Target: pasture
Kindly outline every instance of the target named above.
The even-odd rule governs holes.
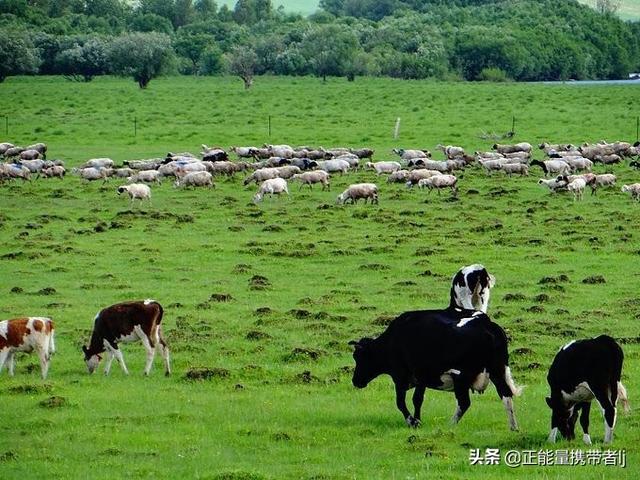
[[[633,410],[640,397],[640,358],[638,272],[640,206],[620,192],[619,185],[640,181],[640,173],[623,164],[607,167],[618,175],[618,186],[576,202],[567,194],[552,195],[536,183],[542,171],[532,167],[530,177],[486,176],[477,166],[465,170],[456,198],[390,184],[370,170],[332,176],[331,191],[290,188],[290,197],[250,203],[256,186],[242,187],[242,177],[217,179],[214,190],[176,190],[169,181],[153,188],[153,205],[133,206],[115,194],[119,181],[84,183],[75,177],[0,184],[0,318],[46,314],[56,321],[56,347],[47,381],[40,380],[35,356],[18,357],[15,377],[0,374],[3,420],[0,430],[0,478],[90,478],[94,477],[247,479],[278,478],[573,478],[638,478],[640,433],[637,412],[619,416],[611,449],[626,450],[627,466],[471,466],[469,449],[590,449],[578,441],[546,444],[551,414],[545,403],[547,370],[557,350],[569,340],[606,333],[620,340],[626,356],[623,377]],[[391,147],[434,148],[437,143],[462,145],[469,150],[488,150],[493,140],[478,138],[484,132],[506,133],[516,117],[516,142],[635,141],[640,88],[636,86],[440,83],[368,78],[351,83],[337,79],[260,77],[249,92],[234,78],[170,78],[153,80],[145,91],[129,80],[103,77],[85,85],[56,78],[10,78],[0,86],[0,101],[9,106],[8,133],[0,138],[17,144],[47,141],[50,155],[74,167],[95,156],[119,161],[163,156],[168,152],[199,151],[201,144],[228,146],[278,143],[376,148],[375,160],[392,159]],[[481,262],[497,277],[488,313],[509,333],[512,373],[525,392],[514,401],[520,432],[510,432],[502,405],[492,384],[484,395],[472,395],[472,406],[457,427],[449,423],[456,405],[453,394],[426,390],[422,428],[409,430],[394,405],[393,383],[383,376],[361,391],[351,386],[352,359],[348,340],[381,334],[389,320],[405,310],[444,307],[448,302],[451,277],[461,266]],[[149,378],[143,378],[144,352],[139,343],[122,347],[131,375],[126,378],[115,363],[110,376],[87,375],[80,348],[87,343],[96,311],[115,302],[147,298],[158,300],[165,307],[164,330],[172,352],[173,375],[165,379],[158,356]],[[335,198],[350,182],[375,181],[380,187],[380,205],[335,206]],[[591,414],[593,448],[602,450],[603,425],[598,407]],[[391,137],[396,117],[402,118],[399,139]]]

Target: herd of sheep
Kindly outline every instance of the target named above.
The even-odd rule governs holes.
[[[287,145],[265,145],[261,147],[231,147],[228,152],[221,148],[203,145],[199,157],[188,152],[176,154],[170,153],[164,158],[126,161],[118,167],[111,158],[96,158],[88,160],[70,171],[87,182],[117,178],[127,183],[117,188],[117,194],[127,194],[133,203],[134,199],[151,201],[151,184],[160,184],[165,178],[172,178],[175,187],[215,187],[214,178],[218,176],[232,176],[238,173],[245,173],[244,186],[256,182],[258,189],[252,200],[257,204],[266,196],[289,194],[288,181],[299,182],[301,187],[321,184],[323,189],[330,189],[331,175],[346,173],[363,169],[375,171],[378,176],[385,175],[388,183],[403,183],[409,188],[416,186],[430,190],[450,189],[453,194],[457,194],[459,177],[456,173],[475,165],[488,175],[501,171],[508,176],[516,175],[527,176],[532,168],[539,167],[544,175],[538,182],[552,192],[565,191],[572,192],[574,200],[581,200],[587,186],[595,193],[598,188],[616,185],[616,177],[613,173],[595,174],[591,172],[596,162],[608,166],[634,158],[628,165],[639,169],[640,143],[616,142],[603,142],[580,145],[542,143],[539,148],[545,156],[542,160],[532,159],[533,147],[530,143],[494,144],[491,151],[467,153],[463,147],[438,145],[437,149],[444,155],[444,160],[434,160],[429,150],[392,149],[399,159],[373,162],[374,149],[292,147]],[[30,180],[32,176],[65,178],[66,170],[62,160],[46,160],[47,146],[43,142],[20,148],[10,143],[0,143],[0,156],[5,160],[0,165],[0,182],[15,179]],[[374,183],[354,183],[337,197],[336,203],[378,202],[379,187]],[[640,201],[640,183],[622,186],[622,191],[630,193],[633,199]],[[230,160],[229,153],[234,153],[238,159]]]

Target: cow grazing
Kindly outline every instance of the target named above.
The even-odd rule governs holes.
[[[613,438],[613,431],[616,420],[616,404],[618,399],[622,400],[625,411],[629,410],[626,390],[620,380],[624,355],[621,348],[614,339],[605,334],[595,338],[573,341],[561,348],[554,358],[547,377],[551,390],[551,396],[545,399],[552,412],[550,442],[555,442],[558,431],[566,439],[570,440],[575,438],[574,430],[577,418],[580,412],[580,421],[583,431],[583,441],[587,444],[592,444],[588,430],[591,401],[595,398],[598,402],[603,413],[605,428],[604,443],[610,443]]]
[[[365,338],[350,343],[355,349],[353,354],[356,364],[352,382],[355,387],[362,388],[382,373],[390,375],[395,385],[396,404],[410,427],[417,427],[421,422],[421,408],[426,388],[448,391],[454,391],[458,404],[453,419],[454,424],[458,422],[470,405],[469,389],[482,393],[490,381],[494,384],[508,414],[510,428],[517,431],[517,424],[513,409],[512,396],[520,393],[513,381],[508,363],[507,337],[501,327],[493,322],[481,311],[454,309],[405,312],[392,321],[384,333],[375,339]],[[407,408],[405,401],[406,391],[415,387],[413,402],[415,410],[412,416]]]
[[[495,278],[480,264],[474,264],[462,268],[453,276],[450,297],[450,309],[457,307],[460,308],[478,310],[487,313],[490,295],[490,289],[495,286]]]
[[[106,350],[108,355],[104,370],[105,375],[108,375],[114,357],[118,360],[125,374],[129,373],[125,364],[122,352],[118,347],[118,343],[128,343],[140,340],[147,351],[147,356],[144,374],[148,375],[152,365],[156,349],[159,349],[164,360],[166,376],[170,374],[169,349],[162,335],[161,324],[163,313],[163,308],[158,302],[151,300],[118,303],[102,310],[96,315],[89,347],[83,346],[82,348],[89,373],[93,373],[97,367],[101,358],[100,354]]]
[[[14,376],[14,358],[15,352],[28,352],[37,351],[40,362],[42,379],[46,379],[48,371],[51,354],[55,352],[54,335],[54,323],[50,318],[42,317],[27,317],[0,321],[0,372],[6,362],[8,366],[9,375]]]

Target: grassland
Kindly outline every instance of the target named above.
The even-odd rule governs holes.
[[[570,339],[608,333],[623,341],[626,358],[624,380],[634,406],[640,390],[637,275],[639,209],[616,188],[578,203],[563,195],[551,196],[536,184],[537,177],[507,179],[471,169],[464,173],[458,199],[391,186],[365,171],[334,178],[331,192],[291,190],[292,197],[251,205],[252,188],[243,188],[241,178],[218,180],[216,190],[177,191],[168,183],[153,188],[153,206],[132,207],[114,194],[117,182],[84,184],[76,178],[0,185],[0,318],[49,314],[57,323],[57,348],[48,381],[39,380],[34,357],[19,358],[16,377],[0,376],[3,419],[0,429],[0,478],[261,478],[609,478],[638,478],[640,433],[637,413],[619,417],[613,448],[626,450],[628,467],[543,467],[469,466],[469,448],[545,449],[549,423],[545,374],[556,350]],[[506,132],[515,116],[518,142],[634,140],[638,86],[448,84],[371,79],[318,81],[310,78],[260,78],[248,93],[236,78],[158,79],[142,92],[132,81],[104,78],[84,85],[51,78],[11,78],[0,86],[1,104],[10,106],[8,140],[18,143],[47,140],[51,158],[62,158],[72,167],[89,158],[108,156],[118,161],[164,155],[168,151],[197,151],[201,143],[222,145],[270,143],[373,146],[378,160],[390,158],[394,146],[433,148],[438,142],[460,144],[471,150],[488,149],[491,142],[477,137],[482,132]],[[382,377],[360,392],[351,386],[349,340],[381,332],[389,318],[407,309],[434,308],[447,303],[450,277],[462,264],[483,262],[497,278],[489,313],[510,333],[514,378],[526,387],[516,405],[521,431],[509,433],[503,408],[493,391],[472,398],[472,407],[457,427],[448,423],[454,408],[453,395],[428,390],[420,430],[407,429],[394,405],[391,380]],[[158,358],[149,378],[142,378],[144,350],[136,344],[122,347],[132,376],[125,378],[115,364],[110,377],[86,374],[80,350],[98,310],[119,300],[153,297],[165,306],[165,331],[172,348],[174,375],[165,379]],[[345,185],[362,179],[380,182],[380,206],[334,206],[335,197]],[[602,448],[602,421],[594,408],[591,427],[596,449]],[[613,167],[622,184],[639,180],[636,172],[624,165]],[[186,373],[206,368],[212,378],[192,382]],[[400,139],[391,139],[395,118],[401,117]],[[580,449],[581,443],[560,442],[556,448]]]

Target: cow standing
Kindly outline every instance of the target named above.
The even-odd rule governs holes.
[[[42,317],[27,317],[0,321],[0,372],[6,362],[10,376],[14,375],[15,362],[14,358],[15,352],[31,352],[35,350],[38,354],[41,368],[41,377],[46,380],[51,354],[55,352],[54,335],[54,323],[50,318]]]
[[[625,411],[628,411],[628,402],[626,390],[620,380],[624,356],[621,347],[610,336],[602,335],[597,338],[573,341],[561,348],[555,357],[548,374],[547,379],[551,389],[551,396],[545,399],[552,412],[550,442],[555,442],[558,431],[568,440],[575,439],[574,429],[579,413],[583,434],[583,441],[587,444],[592,444],[588,430],[591,401],[595,398],[601,407],[604,418],[605,430],[604,443],[610,443],[613,438],[613,431],[616,420],[616,404],[618,399],[622,400]]]
[[[482,393],[490,381],[494,384],[507,412],[510,428],[517,431],[517,424],[513,409],[512,395],[519,395],[519,390],[514,384],[508,364],[507,338],[501,327],[490,320],[487,315],[479,311],[454,308],[442,310],[429,310],[405,312],[392,321],[384,333],[375,339],[363,338],[356,342],[350,342],[355,348],[353,355],[356,365],[352,381],[355,387],[362,388],[382,373],[390,375],[395,385],[397,406],[403,415],[407,424],[412,427],[420,426],[421,408],[426,388],[455,392],[457,408],[453,418],[454,423],[458,422],[470,405],[469,389]],[[407,390],[415,387],[413,402],[415,409],[413,417],[406,406],[405,397]]]
[[[148,375],[152,365],[156,349],[159,349],[165,364],[165,374],[170,375],[169,350],[162,334],[161,325],[163,314],[163,308],[159,303],[153,300],[118,303],[102,310],[96,315],[89,347],[83,346],[82,348],[89,373],[93,373],[101,358],[100,354],[106,350],[108,355],[104,370],[105,375],[108,375],[114,357],[118,360],[125,374],[129,373],[125,364],[122,352],[118,347],[118,343],[128,343],[140,340],[147,351],[147,357],[144,374]]]

